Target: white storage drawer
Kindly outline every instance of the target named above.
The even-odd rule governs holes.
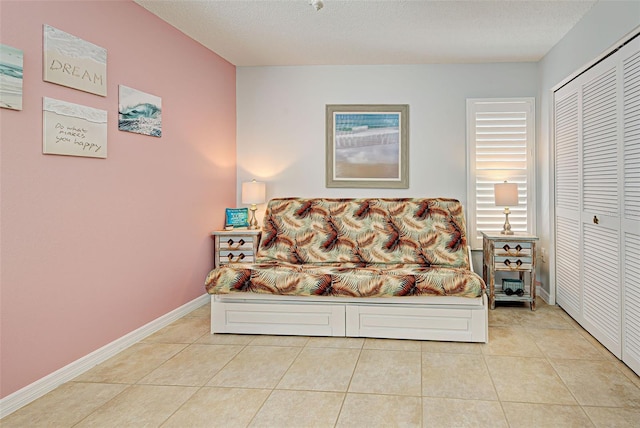
[[[346,334],[350,337],[374,337],[421,340],[428,336],[431,340],[477,342],[486,342],[486,333],[482,331],[483,325],[482,318],[486,316],[486,312],[472,309],[427,307],[421,308],[402,306],[370,305],[355,305],[346,307]]]
[[[225,302],[218,311],[212,311],[211,327],[213,332],[220,333],[255,334],[257,330],[262,334],[287,335],[333,336],[345,336],[345,310],[344,305],[320,305],[308,304],[300,305],[265,303],[229,303]]]

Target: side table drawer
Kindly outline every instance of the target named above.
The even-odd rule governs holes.
[[[513,257],[528,256],[530,257],[532,254],[532,244],[529,242],[495,242],[494,249],[495,247],[495,256],[509,256]]]
[[[224,237],[220,237],[220,251],[227,250],[232,250],[236,251],[239,250],[250,251],[254,248],[253,237],[247,236],[240,237],[230,237],[228,238]]]
[[[527,271],[531,270],[532,266],[532,257],[504,256],[496,256],[494,260],[495,262],[495,270],[522,271]]]
[[[223,250],[221,249],[219,253],[219,259],[221,264],[234,263],[252,263],[254,260],[254,256],[252,251],[235,251]]]

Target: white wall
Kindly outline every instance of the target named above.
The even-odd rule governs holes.
[[[567,77],[593,60],[630,32],[640,25],[640,1],[599,1],[587,14],[540,62],[538,105],[539,126],[538,131],[538,196],[537,209],[538,233],[541,239],[541,246],[550,250],[553,257],[553,200],[552,151],[550,133],[552,108],[552,89]],[[540,277],[546,292],[554,295],[555,289],[551,281],[549,272],[550,262],[540,264]]]
[[[369,196],[443,196],[459,198],[466,205],[465,147],[466,143],[465,98],[536,96],[537,144],[537,230],[542,246],[551,251],[553,203],[549,138],[550,90],[567,76],[594,58],[634,28],[640,21],[640,1],[601,1],[538,63],[422,65],[400,66],[237,67],[237,127],[238,183],[254,178],[267,181],[267,198],[283,196],[339,196],[346,197]],[[348,103],[393,103],[410,104],[410,189],[325,189],[325,104],[344,104]],[[546,292],[550,294],[549,262],[541,265],[539,278]],[[237,202],[241,206],[239,192]]]
[[[466,204],[466,98],[489,97],[535,97],[537,93],[537,65],[533,63],[520,64],[371,66],[237,67],[237,141],[238,183],[255,178],[267,182],[267,197],[299,196],[304,197],[364,197],[375,196],[398,197],[454,197]],[[338,189],[325,187],[325,104],[409,104],[410,189]]]

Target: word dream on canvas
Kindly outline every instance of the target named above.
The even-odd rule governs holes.
[[[58,84],[102,96],[107,96],[107,50],[101,47],[48,25],[44,25],[44,80],[49,82]]]
[[[69,76],[82,80],[86,80],[92,84],[100,86],[104,86],[104,79],[102,74],[92,73],[88,70],[72,64],[64,62],[64,63],[59,60],[54,58],[51,62],[49,66],[49,70],[66,74]]]

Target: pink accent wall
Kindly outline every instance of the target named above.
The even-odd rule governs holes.
[[[235,67],[131,1],[4,1],[0,1],[0,42],[24,50],[24,84],[23,111],[0,109],[0,254],[1,398],[8,395],[204,294],[203,280],[211,266],[212,243],[208,232],[223,224],[224,208],[236,205],[236,124]],[[108,96],[103,97],[45,82],[42,78],[43,24],[47,24],[108,49]],[[108,111],[108,159],[42,155],[42,97],[48,97]],[[122,84],[162,98],[162,138],[117,131],[118,85]]]

